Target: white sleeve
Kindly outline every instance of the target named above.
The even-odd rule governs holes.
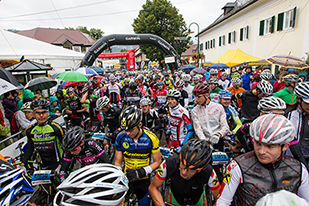
[[[242,179],[243,179],[241,170],[239,166],[235,160],[233,160],[227,167],[226,174],[225,172],[224,178],[222,183],[220,192],[217,199],[216,206],[228,206],[232,203],[234,195],[240,183],[241,184],[242,183]]]
[[[198,108],[194,108],[191,113],[193,124],[194,129],[195,133],[198,137],[199,139],[204,140],[208,140],[205,136],[202,129],[201,125],[195,111]]]
[[[309,183],[308,179],[309,177],[308,172],[305,166],[301,163],[302,167],[302,171],[301,184],[298,190],[298,196],[304,198],[305,200],[309,202]]]
[[[184,101],[184,108],[187,109],[188,108],[189,98],[185,98]]]

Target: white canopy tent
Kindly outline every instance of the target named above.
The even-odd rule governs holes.
[[[49,71],[50,74],[63,72],[67,69],[73,69],[79,67],[79,65],[84,56],[84,54],[67,49],[56,46],[40,41],[11,32],[0,29],[0,60],[19,60],[22,56],[26,59],[45,64],[50,64],[54,68],[53,71]]]

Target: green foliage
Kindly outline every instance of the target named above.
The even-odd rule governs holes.
[[[188,43],[190,39],[186,33],[187,29],[186,24],[182,15],[178,13],[178,9],[172,5],[170,1],[166,0],[146,0],[146,3],[142,7],[137,18],[134,19],[134,23],[132,25],[135,33],[149,33],[154,34],[159,36],[165,40],[173,46],[175,42],[174,37],[187,37],[187,41],[181,41],[181,43]],[[154,60],[158,60],[160,61],[164,59],[164,53],[155,47],[145,45],[141,45],[140,47],[142,51],[146,54],[148,59]],[[177,47],[175,48],[179,55],[186,50],[187,47]]]
[[[65,29],[70,30],[78,30],[84,33],[89,35],[98,40],[99,39],[103,37],[104,32],[100,29],[91,28],[89,31],[86,26],[79,26],[75,29],[72,27],[65,27]]]
[[[121,49],[120,52],[127,52],[127,49]]]

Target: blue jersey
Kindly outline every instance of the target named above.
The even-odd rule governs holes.
[[[234,121],[239,120],[239,115],[235,108],[230,105],[226,108],[225,107],[225,112],[227,116],[227,121],[231,120],[231,117]]]

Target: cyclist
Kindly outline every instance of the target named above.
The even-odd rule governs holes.
[[[282,78],[282,82],[286,83],[285,84],[285,87],[281,90],[272,95],[280,98],[287,104],[286,114],[287,113],[297,107],[297,101],[296,96],[294,92],[294,90],[296,87],[299,81],[300,81],[298,76],[295,74],[290,74],[288,75],[287,75]]]
[[[156,83],[157,89],[155,93],[155,98],[156,106],[158,106],[158,107],[166,103],[166,97],[167,91],[164,87],[164,82],[162,81],[160,81]]]
[[[62,141],[62,145],[64,152],[62,163],[60,171],[60,179],[62,183],[68,176],[68,170],[71,164],[73,158],[79,162],[80,162],[82,166],[99,163],[111,163],[107,155],[101,147],[99,143],[98,143],[92,139],[86,139],[82,128],[77,126],[76,126],[69,129],[66,133]]]
[[[169,74],[167,71],[164,75],[164,83],[166,86],[166,88],[167,90],[174,89],[174,83],[173,79],[171,79]]]
[[[126,94],[126,93],[129,89],[129,84],[131,81],[131,79],[130,78],[126,78],[123,80],[124,84],[124,85],[122,89],[122,93],[125,94]]]
[[[218,70],[216,69],[210,69],[209,73],[210,75],[210,79],[213,78],[218,78]]]
[[[199,85],[200,78],[198,74],[197,73],[194,77],[193,75],[192,81],[193,79],[193,83],[191,83],[191,87],[192,85],[193,87],[197,85],[198,83]]]
[[[176,83],[176,89],[181,93],[181,97],[180,95],[179,101],[180,105],[186,109],[188,109],[188,106],[189,100],[187,91],[183,89],[184,87],[184,81],[182,80],[178,80]]]
[[[31,101],[27,101],[29,102],[26,102],[22,105],[21,109],[17,111],[15,117],[16,123],[19,129],[23,131],[25,131],[26,128],[35,123],[36,123],[36,119],[35,119],[33,111],[31,108]],[[23,100],[25,101],[25,99]]]
[[[142,95],[146,97],[151,96],[149,97],[153,96],[153,92],[149,85],[145,82],[144,81],[144,77],[143,75],[139,75],[136,79],[135,81],[139,90],[142,94]],[[137,105],[138,107],[138,104]]]
[[[97,96],[93,94],[93,89],[88,89],[88,90],[83,96],[80,102],[83,104],[89,104],[89,112],[91,123],[91,129],[89,129],[93,132],[95,132],[99,131],[100,127],[100,122],[101,118],[100,114],[96,109],[96,103],[98,98]]]
[[[239,115],[235,108],[231,106],[231,97],[232,95],[230,91],[226,90],[221,90],[219,93],[219,101],[222,106],[223,106],[225,111],[228,124],[231,131],[235,134],[236,134],[237,130],[242,126],[242,124],[240,120]]]
[[[142,119],[143,126],[148,128],[150,131],[155,132],[161,129],[162,127],[161,122],[157,113],[154,109],[151,109],[152,102],[151,100],[147,98],[143,98],[140,102],[140,106],[142,110],[143,114],[141,115],[143,116]]]
[[[117,136],[116,143],[115,166],[122,167],[122,161],[124,161],[124,172],[127,176],[129,180],[129,190],[126,196],[126,202],[130,193],[135,193],[138,199],[139,205],[150,205],[150,199],[147,198],[148,194],[148,188],[150,183],[150,179],[149,175],[160,166],[161,160],[161,156],[159,148],[159,141],[155,134],[145,129],[142,129],[142,111],[133,104],[122,111],[120,118],[120,124],[123,131]],[[150,161],[152,156],[153,162],[151,163]]]
[[[182,88],[186,91],[187,91],[189,99],[189,105],[194,103],[193,98],[192,91],[194,87],[189,84],[191,80],[191,76],[189,74],[185,74],[182,79],[184,82],[184,88]]]
[[[192,201],[191,205],[201,206],[208,205],[206,196],[205,185],[209,187],[212,194],[216,198],[220,190],[220,184],[216,174],[211,165],[212,159],[212,150],[207,142],[203,140],[191,139],[183,146],[180,155],[175,155],[162,162],[149,188],[152,199],[156,205],[165,205],[161,194],[159,190],[166,178],[170,178],[171,182],[171,188],[169,192],[168,201],[170,203],[178,206],[188,204],[187,199]]]
[[[107,96],[108,96],[111,104],[116,104],[118,105],[123,97],[122,88],[122,86],[120,84],[116,83],[117,78],[112,74],[109,77],[109,81],[111,82],[108,86],[107,84],[106,95]]]
[[[74,88],[70,87],[66,90],[67,95],[68,93],[69,98],[67,101],[66,114],[67,112],[70,116],[71,115],[72,124],[75,126],[81,126],[82,124],[83,113],[87,111],[87,109],[86,105],[81,103],[81,98],[76,96]]]
[[[212,144],[216,148],[223,152],[223,146],[224,142],[221,137],[225,136],[229,132],[229,127],[226,119],[226,115],[223,106],[219,104],[210,101],[209,97],[209,93],[210,89],[209,84],[205,82],[198,85],[193,89],[193,93],[195,97],[195,101],[196,101],[198,105],[194,107],[191,113],[193,121],[194,130],[199,139],[206,140]]]
[[[72,172],[68,178],[60,185],[57,187],[58,191],[54,199],[54,206],[63,205],[96,205],[121,206],[123,203],[123,199],[125,196],[128,189],[128,180],[121,170],[110,164],[101,164],[94,164],[86,166],[76,171]]]
[[[232,86],[227,88],[231,93],[233,95],[247,91],[241,87],[242,85],[242,79],[238,77],[233,77],[235,78],[232,78],[231,82]],[[232,103],[235,108],[241,108],[242,106],[242,101],[241,99],[237,99],[237,101],[232,101]]]
[[[169,123],[171,131],[172,141],[170,146],[178,149],[179,150],[181,146],[185,144],[187,141],[193,137],[194,131],[192,121],[188,111],[183,107],[179,104],[179,99],[181,95],[179,91],[175,89],[173,89],[168,91],[167,96],[168,101],[169,109],[170,120]]]
[[[37,151],[40,157],[42,169],[54,170],[59,168],[61,162],[63,151],[60,144],[61,144],[64,133],[63,129],[57,123],[48,121],[48,109],[49,105],[46,99],[37,99],[32,102],[31,107],[33,110],[37,123],[30,126],[26,129],[26,133],[28,141],[27,147],[21,166],[25,167],[27,164],[35,149]]]
[[[136,82],[132,81],[129,85],[129,90],[126,91],[124,98],[124,104],[128,106],[129,105],[134,105],[139,106],[139,103],[143,96],[142,92],[138,89],[137,90],[137,86]]]
[[[232,100],[241,99],[242,99],[242,103],[241,114],[242,122],[245,123],[251,122],[258,117],[260,113],[258,109],[257,110],[258,101],[263,97],[269,96],[272,95],[273,88],[271,84],[268,82],[264,80],[263,80],[258,83],[256,87],[251,90],[240,93],[233,95],[232,96]]]
[[[2,206],[17,205],[22,206],[26,205],[29,200],[31,197],[34,191],[31,185],[28,181],[26,177],[24,175],[22,170],[18,169],[16,169],[10,164],[7,161],[0,159],[0,205]]]
[[[212,78],[210,79],[209,80],[209,84],[211,89],[209,93],[210,100],[216,103],[219,103],[219,95],[218,95],[221,90],[218,86],[219,86],[219,79],[217,78]]]
[[[118,121],[121,111],[119,108],[115,107],[111,107],[109,104],[109,98],[106,96],[99,98],[96,103],[96,110],[98,111],[102,111],[104,117],[102,125],[104,129],[107,125],[108,127],[108,132],[112,134],[111,136],[112,142],[112,143],[116,143],[115,142],[116,137],[120,130],[119,119]]]
[[[227,89],[230,83],[231,82],[227,79],[228,75],[226,72],[222,72],[221,77],[221,79],[219,81],[219,86],[223,89]]]
[[[309,201],[309,191],[308,172],[304,165],[298,161],[282,154],[289,146],[295,135],[295,130],[292,122],[283,116],[275,114],[268,114],[259,117],[250,125],[250,134],[254,139],[254,151],[245,154],[235,158],[227,167],[222,184],[219,196],[217,200],[217,206],[230,205],[234,199],[235,203],[240,206],[245,205],[255,205],[258,200],[268,193],[278,191],[282,189],[292,192]]]

